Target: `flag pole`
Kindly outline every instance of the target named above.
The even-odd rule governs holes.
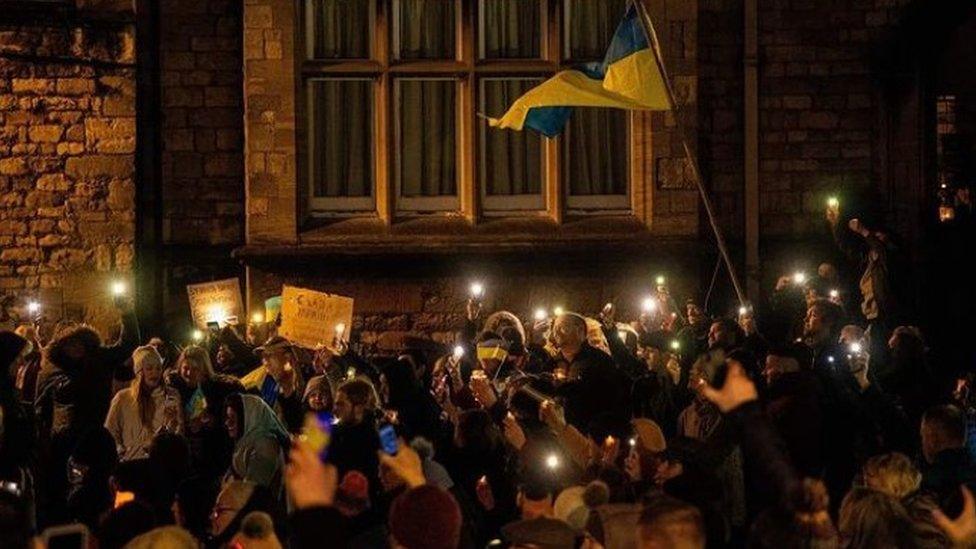
[[[677,129],[682,145],[684,153],[689,164],[720,253],[726,265],[735,291],[741,305],[748,304],[745,293],[740,284],[723,236],[715,217],[711,200],[703,184],[696,156],[692,154],[681,118],[680,111],[671,82],[667,71],[653,24],[642,0],[631,0],[638,11],[642,25],[649,38],[656,62],[660,71],[671,106]]]

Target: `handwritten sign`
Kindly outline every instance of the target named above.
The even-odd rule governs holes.
[[[222,326],[226,324],[228,318],[236,317],[239,319],[243,319],[244,310],[239,281],[236,277],[222,280],[198,284],[188,285],[187,290],[194,325],[204,330],[209,322],[217,322]]]
[[[354,300],[352,298],[284,285],[282,293],[282,303],[281,307],[282,322],[278,332],[282,336],[296,344],[310,348],[314,348],[320,345],[331,346],[335,338],[347,341],[351,326]]]

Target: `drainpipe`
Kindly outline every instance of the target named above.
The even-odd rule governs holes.
[[[744,5],[744,184],[744,197],[747,293],[755,306],[760,294],[760,250],[759,171],[758,48],[758,0],[745,0]]]

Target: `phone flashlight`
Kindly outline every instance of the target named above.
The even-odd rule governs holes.
[[[853,354],[858,354],[862,352],[862,347],[861,343],[858,342],[854,342],[849,345],[849,351]]]
[[[680,341],[676,340],[672,340],[670,343],[670,348],[674,351],[679,351],[681,347]]]
[[[192,333],[192,339],[197,342],[199,342],[203,340],[203,333],[200,329],[195,329]]]
[[[554,306],[553,312],[555,316],[559,316],[563,314],[564,313],[564,309],[560,306],[556,306],[555,308]]]
[[[738,313],[740,317],[745,316],[749,313],[749,309],[748,307],[743,305],[739,307],[738,312]]]
[[[793,282],[798,285],[801,285],[805,283],[807,279],[807,277],[805,273],[801,271],[798,271],[793,274]]]
[[[548,315],[547,314],[546,310],[542,308],[539,308],[535,310],[534,315],[534,319],[537,321],[542,321],[546,319]]]
[[[126,286],[124,282],[120,281],[114,281],[111,286],[111,290],[114,296],[120,296],[126,293]]]
[[[621,341],[626,343],[627,339],[628,332],[625,330],[620,330],[616,333]]]
[[[484,292],[484,287],[482,283],[478,282],[475,282],[470,285],[470,293],[473,298],[479,299],[483,296]]]
[[[258,324],[263,322],[264,318],[263,314],[259,312],[257,312],[252,314],[251,319],[252,323]]]
[[[30,314],[35,315],[38,313],[41,307],[40,303],[36,301],[30,301],[27,306],[27,309]]]
[[[342,338],[346,329],[346,327],[345,323],[340,322],[335,325],[335,334],[337,338]]]
[[[461,345],[456,345],[453,349],[453,357],[455,361],[459,361],[463,357],[465,353],[465,348]]]
[[[545,459],[545,465],[550,469],[555,469],[559,467],[560,461],[559,457],[555,454],[549,454]]]
[[[831,208],[836,208],[838,207],[840,203],[838,198],[833,196],[832,196],[827,199],[827,205]]]
[[[664,286],[666,282],[666,278],[662,275],[658,275],[655,280],[657,286]]]
[[[655,311],[657,308],[657,302],[653,297],[648,297],[643,299],[641,307],[643,312],[647,313]]]
[[[637,445],[637,441],[636,437],[631,437],[628,442],[631,447],[635,447]]]
[[[837,299],[840,295],[838,290],[836,289],[831,289],[829,292],[829,297],[832,299]]]

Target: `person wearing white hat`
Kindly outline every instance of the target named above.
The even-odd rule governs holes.
[[[156,434],[163,430],[180,433],[183,431],[183,420],[179,394],[175,389],[162,384],[162,358],[155,348],[149,345],[138,347],[132,354],[133,367],[135,376],[130,386],[118,392],[113,399],[104,425],[115,439],[120,460],[125,461],[146,457],[151,443]]]

